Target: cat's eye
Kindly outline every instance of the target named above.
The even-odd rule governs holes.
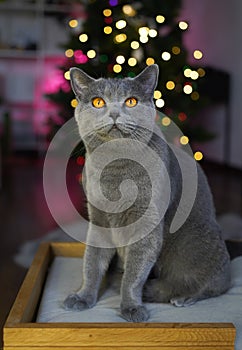
[[[136,98],[132,97],[131,97],[127,99],[126,99],[125,103],[127,107],[131,108],[137,105],[138,102]]]
[[[92,102],[93,106],[96,108],[101,108],[105,106],[106,102],[101,97],[97,97],[93,99]]]

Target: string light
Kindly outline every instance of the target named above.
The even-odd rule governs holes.
[[[73,19],[69,21],[69,26],[72,28],[76,28],[78,25],[78,21],[75,19]]]
[[[183,88],[184,93],[187,94],[191,94],[193,90],[192,86],[188,84],[186,84]]]
[[[122,69],[121,65],[117,64],[116,63],[113,67],[113,71],[116,73],[120,73],[122,70]]]
[[[144,36],[148,36],[149,30],[149,28],[147,27],[140,27],[138,30],[139,33],[141,37]]]
[[[123,33],[116,35],[114,39],[115,44],[116,43],[120,43],[124,42],[127,38],[127,35]]]
[[[198,151],[194,153],[194,159],[198,161],[199,161],[203,159],[203,155],[201,151]]]
[[[133,17],[136,15],[136,10],[130,5],[124,5],[122,9],[124,14],[128,16]]]
[[[100,55],[100,62],[102,63],[106,63],[108,60],[108,56],[104,54]]]
[[[199,77],[199,75],[197,71],[191,71],[190,78],[194,80],[198,79]]]
[[[138,63],[137,62],[136,58],[132,57],[130,59],[129,57],[128,64],[130,66],[134,66]]]
[[[149,36],[153,38],[157,36],[158,33],[157,32],[155,29],[150,29],[148,33]]]
[[[112,11],[110,9],[107,9],[103,10],[103,15],[106,17],[108,17],[112,15]]]
[[[132,41],[130,45],[132,49],[136,50],[137,49],[141,46],[140,45],[138,41]]]
[[[178,46],[174,46],[173,48],[172,46],[172,53],[176,55],[180,54],[181,50]]]
[[[70,80],[70,71],[69,70],[64,73],[64,77],[66,80]]]
[[[188,23],[184,21],[180,21],[179,24],[179,28],[182,30],[186,30],[188,27]]]
[[[96,51],[92,49],[87,52],[87,57],[91,59],[95,58],[96,56]]]
[[[163,117],[161,123],[162,121],[162,125],[165,126],[169,126],[171,123],[171,119],[168,117]]]
[[[157,99],[155,103],[158,108],[162,108],[165,104],[165,101],[163,99],[159,98],[160,99]]]
[[[120,55],[116,57],[116,62],[119,64],[123,64],[125,61],[125,57],[121,55]]]
[[[126,27],[127,23],[125,20],[120,20],[115,23],[117,24],[115,24],[117,29],[122,29]]]
[[[88,35],[83,33],[84,34],[80,34],[79,37],[80,42],[86,42],[88,39]]]
[[[163,52],[161,56],[164,61],[169,61],[171,57],[171,54],[168,52]]]
[[[73,57],[74,53],[75,52],[71,49],[67,49],[65,52],[65,56],[69,58]]]
[[[202,58],[203,57],[203,53],[199,50],[195,50],[193,53],[194,58],[198,60]]]
[[[164,23],[165,19],[166,18],[162,15],[157,15],[156,18],[157,23],[162,24],[160,23]]]
[[[200,77],[204,77],[206,73],[204,69],[202,68],[198,68],[198,70],[197,71]]]
[[[117,6],[118,4],[118,0],[109,0],[110,7],[111,6]]]
[[[166,84],[166,88],[169,90],[173,90],[175,87],[175,83],[172,81],[168,81]]]
[[[160,99],[162,95],[161,91],[157,90],[155,90],[154,93],[154,99]]]
[[[186,68],[184,71],[184,76],[188,78],[190,78],[192,70],[190,68]]]
[[[183,122],[187,119],[187,115],[183,112],[180,112],[178,115],[178,119],[182,122]]]
[[[148,40],[148,36],[141,36],[139,40],[140,40],[141,43],[147,43],[149,39]]]
[[[149,57],[149,58],[146,59],[146,63],[148,66],[154,64],[155,62],[154,58]]]
[[[75,108],[78,106],[78,101],[76,99],[72,99],[71,101],[71,105],[74,109]]]
[[[199,93],[195,91],[193,93],[192,91],[191,98],[193,101],[197,101],[200,97]]]
[[[112,32],[112,27],[108,26],[104,27],[104,33],[107,34],[111,34]]]
[[[183,135],[183,136],[180,137],[180,143],[183,145],[187,145],[189,142],[189,138],[188,137]]]

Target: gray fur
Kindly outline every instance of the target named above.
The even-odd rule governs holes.
[[[198,184],[196,199],[189,217],[183,225],[174,233],[170,233],[169,228],[177,209],[182,190],[181,173],[176,159],[168,145],[151,130],[155,130],[155,110],[153,102],[153,92],[156,86],[158,74],[158,67],[153,65],[148,67],[137,78],[113,79],[93,79],[77,68],[71,69],[71,81],[73,89],[80,103],[76,109],[75,115],[81,137],[85,144],[88,158],[96,148],[112,139],[137,139],[147,144],[156,152],[165,164],[170,178],[171,194],[169,205],[163,218],[150,233],[133,243],[122,247],[119,243],[116,248],[101,248],[87,245],[84,258],[83,283],[79,291],[68,296],[64,302],[65,308],[78,310],[93,307],[97,301],[100,285],[106,272],[110,267],[123,270],[121,285],[121,314],[127,321],[140,322],[146,321],[149,316],[143,302],[170,302],[176,306],[188,306],[201,299],[216,296],[226,291],[230,284],[230,270],[229,257],[224,243],[220,235],[220,229],[216,221],[212,198],[204,173],[197,164]],[[133,222],[143,215],[150,199],[150,184],[147,176],[138,165],[133,164],[127,159],[121,159],[106,167],[101,180],[102,191],[109,200],[115,202],[120,197],[119,184],[128,177],[134,180],[139,189],[137,199],[130,208],[120,213],[108,214],[89,204],[90,227],[88,233],[89,238],[93,235],[92,223],[101,227],[123,227]],[[146,218],[147,226],[152,225],[162,206],[162,192],[165,187],[162,171],[157,175],[156,194],[151,213]],[[86,181],[87,197],[95,196],[98,185],[95,181],[95,170],[101,165],[97,163],[88,165],[86,172]],[[92,106],[91,102],[94,97],[102,97],[106,102],[105,108],[97,109]],[[124,106],[124,101],[130,97],[137,97],[138,105],[130,109]],[[112,235],[108,238],[123,241],[121,236],[114,239]],[[117,128],[111,129],[115,123]]]

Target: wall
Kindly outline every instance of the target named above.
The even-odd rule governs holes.
[[[241,43],[242,23],[241,19],[242,13],[242,0],[183,0],[183,9],[181,17],[189,22],[190,28],[185,37],[185,43],[191,53],[196,49],[200,49],[204,54],[202,64],[212,66],[227,71],[231,76],[231,90],[229,112],[224,105],[209,110],[203,121],[208,129],[216,132],[218,136],[215,140],[203,146],[204,151],[207,158],[215,161],[224,162],[224,145],[226,145],[228,155],[227,160],[228,164],[236,167],[242,168],[242,87],[242,54]],[[225,128],[225,118],[229,118],[230,124],[230,135],[229,128]]]

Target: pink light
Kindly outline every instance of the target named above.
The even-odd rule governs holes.
[[[88,57],[84,54],[83,53],[81,50],[77,50],[74,52],[75,62],[79,64],[83,64],[87,63],[88,59]]]

